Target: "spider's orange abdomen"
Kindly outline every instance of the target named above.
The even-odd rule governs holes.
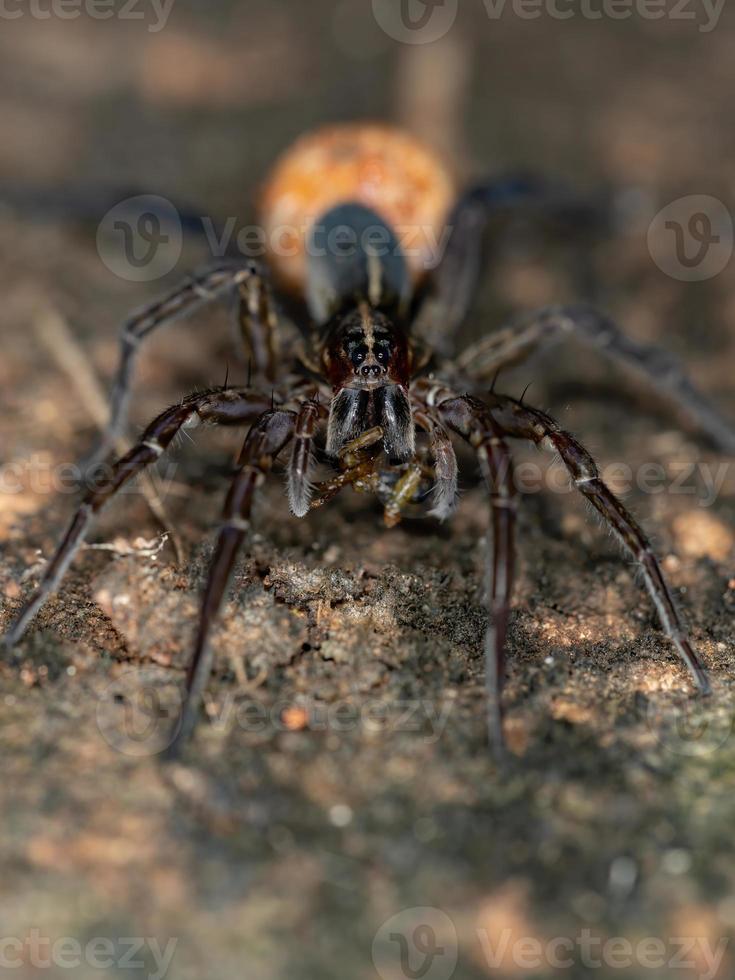
[[[355,202],[374,211],[396,233],[406,257],[414,283],[436,262],[438,246],[442,243],[446,219],[455,197],[455,184],[448,170],[432,150],[403,130],[382,124],[359,123],[326,127],[299,139],[277,162],[263,190],[260,202],[260,215],[269,249],[271,264],[283,285],[303,292],[306,278],[306,243],[309,232],[322,215],[337,205]]]

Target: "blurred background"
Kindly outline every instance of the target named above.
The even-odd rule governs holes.
[[[688,687],[628,569],[580,505],[534,496],[524,509],[519,590],[510,652],[516,774],[499,777],[482,748],[482,495],[470,490],[454,527],[408,526],[387,534],[366,502],[343,500],[305,526],[288,520],[280,486],[270,491],[222,633],[222,650],[254,651],[252,662],[221,670],[221,684],[250,682],[269,706],[283,697],[423,698],[453,705],[453,725],[433,743],[408,730],[371,737],[290,731],[202,739],[189,763],[163,773],[155,760],[115,751],[100,735],[100,694],[124,667],[182,667],[209,550],[200,544],[217,519],[232,439],[215,434],[178,461],[165,506],[184,539],[185,567],[146,546],[161,530],[141,499],[130,499],[107,517],[96,538],[114,552],[87,554],[20,651],[2,659],[3,857],[2,935],[24,941],[22,976],[68,977],[68,968],[35,966],[29,934],[114,943],[112,975],[154,977],[159,965],[149,941],[136,968],[121,966],[124,936],[176,939],[169,978],[516,978],[558,976],[546,945],[556,936],[575,941],[569,977],[731,977],[734,959],[724,945],[735,927],[731,838],[735,765],[728,695],[733,651],[735,480],[727,465],[638,386],[585,351],[568,348],[507,373],[501,386],[555,412],[606,462],[726,466],[716,504],[704,509],[690,496],[631,494],[630,503],[652,532],[723,696],[705,717],[705,739],[687,712]],[[734,11],[709,2],[520,2],[372,0],[129,0],[109,5],[37,0],[34,7],[7,0],[0,7],[0,407],[0,464],[11,465],[23,491],[0,494],[0,628],[58,535],[72,507],[41,476],[87,449],[101,420],[121,320],[208,256],[202,238],[186,231],[181,259],[155,279],[137,283],[111,270],[96,230],[110,207],[136,194],[159,194],[196,215],[247,218],[269,166],[297,135],[322,123],[368,118],[402,123],[445,155],[461,180],[522,169],[561,178],[584,193],[615,196],[616,232],[590,252],[599,299],[637,339],[670,348],[727,414],[735,417],[735,287],[732,274]],[[215,309],[194,326],[165,330],[142,357],[132,416],[139,425],[195,386],[242,380],[229,344],[227,312]],[[479,335],[513,312],[575,296],[575,253],[522,228],[497,256],[466,335]],[[712,265],[688,275],[653,219],[673,201],[675,221],[690,231],[692,196],[722,202]],[[666,954],[589,963],[576,941],[585,929],[595,938],[663,941]],[[524,938],[545,944],[540,963],[529,965],[515,954]],[[87,955],[73,976],[102,976]],[[675,713],[656,714],[673,691]]]

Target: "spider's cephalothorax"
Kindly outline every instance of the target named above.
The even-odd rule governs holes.
[[[322,353],[325,375],[333,386],[334,394],[330,405],[325,452],[336,458],[343,447],[372,427],[381,427],[383,434],[383,446],[391,464],[407,463],[412,459],[415,447],[414,424],[409,397],[409,352],[407,338],[402,329],[366,302],[361,302],[355,310],[337,317],[327,334]]]
[[[261,196],[261,218],[271,249],[267,264],[232,259],[207,268],[124,324],[121,358],[113,388],[111,418],[99,451],[105,454],[123,434],[133,360],[143,340],[157,328],[194,311],[215,296],[237,296],[242,336],[256,376],[246,387],[225,386],[189,396],[156,418],[129,452],[114,463],[109,479],[89,490],[35,591],[10,627],[5,642],[15,643],[61,580],[99,510],[127,482],[161,457],[181,429],[197,422],[248,427],[229,494],[203,600],[196,643],[186,683],[187,697],[176,747],[192,732],[212,666],[210,631],[223,602],[239,550],[249,532],[254,494],[287,446],[286,477],[291,511],[301,518],[348,487],[377,494],[389,527],[430,495],[430,514],[444,521],[452,513],[457,491],[457,462],[452,439],[459,438],[474,450],[487,487],[489,506],[489,612],[485,644],[489,739],[501,749],[504,652],[514,570],[516,495],[508,439],[526,439],[559,455],[575,487],[595,508],[639,567],[663,627],[703,693],[708,690],[708,679],[686,633],[657,560],[635,520],[604,483],[590,454],[548,415],[495,391],[490,383],[504,365],[518,362],[536,347],[573,334],[619,362],[638,369],[721,449],[735,452],[735,432],[665,353],[634,344],[608,317],[583,304],[542,309],[500,329],[455,355],[453,343],[468,312],[482,268],[479,256],[484,233],[495,217],[520,210],[541,220],[594,222],[596,211],[542,180],[506,179],[473,186],[454,200],[453,182],[436,156],[404,132],[375,124],[334,127],[301,139],[278,163]],[[280,316],[268,271],[278,286],[303,299],[299,332]],[[333,470],[321,483],[312,480],[317,448]]]

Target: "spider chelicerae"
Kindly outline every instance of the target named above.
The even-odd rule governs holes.
[[[249,427],[227,498],[202,604],[195,646],[186,681],[186,700],[172,752],[193,732],[212,667],[211,630],[223,602],[239,551],[250,530],[254,497],[280,455],[287,451],[286,480],[291,512],[301,519],[348,487],[378,494],[390,527],[418,503],[440,522],[451,516],[457,496],[458,468],[452,437],[465,441],[475,451],[489,496],[489,606],[485,645],[489,742],[502,751],[504,649],[513,582],[517,499],[508,439],[524,439],[558,455],[572,480],[637,563],[664,630],[703,693],[709,692],[708,678],[687,635],[658,562],[637,522],[602,480],[590,453],[549,415],[488,386],[502,366],[520,361],[535,348],[573,335],[641,373],[652,387],[672,400],[720,449],[735,451],[735,433],[665,353],[635,344],[606,316],[585,305],[557,306],[530,314],[451,357],[450,343],[468,312],[481,272],[481,245],[488,226],[501,214],[518,207],[550,212],[561,205],[555,190],[539,181],[491,181],[456,195],[451,177],[438,159],[409,135],[386,126],[361,124],[323,129],[299,141],[276,166],[262,196],[261,217],[269,242],[276,238],[290,246],[272,253],[269,263],[229,258],[194,275],[164,298],[133,315],[123,326],[120,361],[111,396],[111,417],[97,457],[105,456],[124,429],[135,355],[152,332],[220,297],[233,296],[254,379],[245,386],[222,386],[191,395],[156,417],[130,451],[114,463],[108,480],[88,491],[36,590],[7,632],[6,643],[14,644],[61,581],[100,510],[122,486],[158,460],[181,430],[200,423]],[[271,278],[305,300],[297,325],[282,315]],[[428,239],[445,229],[449,233],[440,263],[427,275]],[[317,454],[332,466],[332,476],[315,484],[313,466]]]

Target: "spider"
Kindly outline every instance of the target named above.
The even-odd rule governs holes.
[[[213,663],[210,632],[223,603],[239,551],[249,533],[254,498],[280,455],[288,448],[286,479],[290,510],[300,519],[348,487],[377,494],[390,527],[417,504],[440,522],[451,516],[457,498],[458,468],[452,436],[466,442],[476,454],[489,497],[489,608],[485,642],[488,739],[502,756],[504,652],[514,574],[514,533],[518,506],[508,439],[525,439],[558,455],[578,491],[587,498],[638,566],[663,628],[703,694],[710,692],[708,677],[693,648],[655,555],[635,519],[604,483],[589,452],[548,414],[487,387],[502,366],[523,359],[535,348],[573,335],[638,371],[648,383],[673,401],[723,450],[735,450],[735,433],[665,353],[633,343],[609,317],[584,304],[544,308],[500,329],[451,358],[446,351],[469,310],[481,273],[481,245],[486,229],[499,214],[520,206],[551,212],[560,205],[554,189],[540,181],[489,181],[457,194],[448,171],[431,151],[402,130],[378,124],[354,124],[327,128],[302,138],[277,163],[261,197],[261,217],[268,241],[282,241],[266,262],[228,258],[191,276],[164,298],[130,316],[122,331],[120,360],[111,395],[111,416],[98,456],[104,456],[123,431],[136,352],[154,331],[220,297],[235,297],[242,337],[253,368],[253,384],[218,387],[192,395],[157,416],[131,450],[115,462],[108,479],[87,492],[37,588],[8,631],[5,641],[12,646],[59,584],[100,510],[123,485],[161,458],[178,432],[200,423],[248,427],[227,498],[203,598],[182,713],[172,752],[193,733]],[[304,298],[301,327],[286,319],[276,301],[276,285]],[[441,260],[428,275],[432,236],[450,230]],[[329,479],[313,482],[316,454],[333,468]],[[410,231],[410,248],[398,234]]]

